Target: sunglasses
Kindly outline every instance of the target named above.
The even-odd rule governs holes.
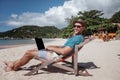
[[[79,28],[83,26],[77,25],[72,26],[75,28],[75,27]]]

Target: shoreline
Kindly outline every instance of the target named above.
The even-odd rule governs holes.
[[[0,51],[1,49],[14,48],[14,47],[25,46],[25,45],[33,45],[33,44],[36,44],[34,40],[31,40],[31,43],[19,43],[19,42],[16,45],[15,43],[11,44],[8,43],[8,44],[0,45]],[[53,42],[57,40],[57,41],[66,40],[67,39],[55,38],[55,39],[46,39],[46,38],[43,38],[44,44],[50,43]],[[19,40],[18,40],[19,41]]]
[[[34,45],[32,44],[14,44],[12,45],[0,45],[0,50],[5,49],[18,47],[23,46],[30,45]]]
[[[5,50],[11,49],[11,48],[14,49],[14,48],[17,48],[20,47],[21,48],[21,47],[34,47],[37,48],[35,41],[34,43],[27,43],[27,44],[8,44],[8,45],[0,45],[0,50],[4,50],[5,49]],[[64,44],[63,42],[65,42],[67,39],[62,39],[62,38],[55,38],[55,39],[43,39],[44,44],[46,47],[47,45],[59,45],[59,44],[61,45]],[[56,44],[51,44],[55,42]],[[60,43],[61,43],[61,44]]]

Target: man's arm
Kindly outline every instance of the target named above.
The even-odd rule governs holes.
[[[73,49],[68,46],[67,46],[63,48],[58,46],[49,46],[45,49],[50,50],[56,52],[60,54],[65,54],[71,52],[69,51],[73,51],[71,50]]]

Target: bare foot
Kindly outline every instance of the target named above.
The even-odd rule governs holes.
[[[13,62],[10,62],[4,61],[4,64],[7,66],[3,69],[7,72],[9,71],[13,71],[12,67],[13,69]]]

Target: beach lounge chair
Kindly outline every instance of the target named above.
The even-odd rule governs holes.
[[[74,75],[78,76],[76,75],[86,76],[90,76],[92,75],[88,73],[87,70],[84,69],[83,71],[82,69],[80,73],[78,70],[78,53],[82,47],[93,39],[94,38],[87,38],[89,39],[85,39],[83,43],[80,44],[75,46],[75,53],[71,54],[70,54],[63,56],[60,55],[59,58],[55,59],[57,58],[55,58],[49,61],[41,58],[39,58],[40,61],[44,61],[44,63],[42,63],[38,66],[26,74],[24,75],[27,76],[33,75],[38,73],[38,69],[39,70],[43,68],[45,68],[45,66],[50,66],[48,65],[52,66],[62,69],[63,69],[70,72],[74,73]],[[63,62],[67,64],[71,64],[72,66],[72,67],[60,64],[57,63],[62,62]],[[69,58],[72,57],[72,61],[71,62],[65,61]],[[81,72],[85,71],[84,73]]]

